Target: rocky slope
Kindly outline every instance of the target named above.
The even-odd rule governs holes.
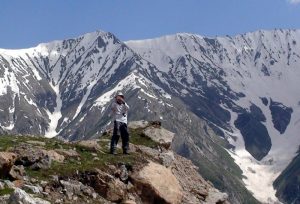
[[[130,155],[123,155],[119,149],[117,155],[109,155],[108,151],[110,132],[97,139],[78,142],[66,142],[59,140],[28,136],[0,136],[0,203],[27,203],[34,204],[41,203],[45,204],[50,203],[122,203],[126,204],[143,203],[167,203],[171,204],[182,203],[192,204],[201,203],[227,203],[228,195],[220,192],[198,174],[197,169],[190,161],[178,155],[169,149],[175,133],[167,131],[156,122],[152,123],[139,121],[131,123],[130,133],[131,133]]]
[[[297,155],[288,166],[280,175],[275,181],[274,184],[275,188],[279,190],[277,192],[276,194],[283,203],[300,203],[300,191],[299,187],[300,179],[299,174],[300,176],[300,157],[299,150]]]

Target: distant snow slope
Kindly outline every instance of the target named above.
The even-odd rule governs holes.
[[[183,99],[191,92],[207,97],[206,93],[212,89],[205,90],[203,86],[214,87],[217,94],[225,96],[217,102],[221,107],[229,112],[230,116],[226,122],[229,127],[221,123],[216,125],[222,129],[226,128],[225,135],[235,147],[231,153],[247,178],[245,182],[248,187],[260,201],[271,202],[267,199],[276,200],[275,193],[272,184],[276,177],[288,164],[295,155],[300,143],[300,91],[299,87],[300,77],[300,30],[274,30],[272,31],[259,31],[231,37],[223,37],[211,38],[190,34],[177,34],[154,39],[126,42],[126,44],[143,57],[158,67],[160,71],[172,76],[174,80],[183,85],[184,89],[173,91],[181,94]],[[241,109],[249,112],[252,104],[259,108],[265,119],[260,124],[265,127],[271,140],[271,146],[267,154],[262,155],[263,159],[252,157],[257,154],[253,151],[249,153],[246,149],[244,139],[249,139],[247,135],[242,135],[240,130],[234,125],[239,115],[245,114]],[[279,102],[283,110],[280,114],[272,113],[270,108],[272,101]],[[230,99],[226,98],[231,92],[243,94],[238,97]],[[252,125],[251,129],[259,128],[244,119],[243,126]],[[275,126],[286,129],[282,134]],[[219,73],[220,78],[212,76],[212,72]],[[207,118],[207,115],[200,112],[199,117]],[[290,108],[292,113],[287,113],[286,108]],[[248,144],[250,150],[254,142]],[[276,123],[276,116],[279,121]]]

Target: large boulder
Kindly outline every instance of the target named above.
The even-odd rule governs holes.
[[[149,122],[147,121],[142,120],[140,121],[132,121],[128,123],[128,127],[132,129],[146,128],[149,124]]]
[[[45,155],[48,155],[51,160],[61,163],[65,160],[65,157],[62,155],[53,150],[42,150]]]
[[[170,147],[173,140],[175,134],[174,133],[167,130],[161,127],[157,128],[158,127],[152,127],[152,126],[147,128],[143,131],[144,135],[150,138],[154,141],[158,143],[168,149]]]
[[[18,155],[17,162],[22,165],[25,166],[29,166],[34,169],[45,169],[50,168],[52,161],[63,162],[65,158],[64,157],[63,155],[57,153],[56,151],[52,150],[47,150],[41,147],[33,146],[34,145],[23,143],[25,144],[19,145],[19,146],[12,149],[12,151]]]
[[[172,174],[171,170],[159,164],[158,164],[151,161],[139,171],[131,175],[134,185],[139,189],[141,198],[146,202],[153,203],[158,203],[177,204],[181,203],[183,195],[182,189],[176,177]]]
[[[98,144],[99,140],[95,139],[93,140],[84,140],[77,143],[80,146],[91,151],[99,151],[101,150],[101,146]]]
[[[11,151],[18,155],[17,162],[22,165],[25,166],[30,166],[34,164],[39,162],[47,157],[49,158],[49,156],[47,155],[45,150],[40,148],[41,147],[36,147],[29,144],[24,143],[24,144],[18,146],[13,148]]]
[[[17,155],[13,153],[7,152],[0,152],[0,178],[6,177],[11,169],[11,168],[14,164],[17,158]]]
[[[40,198],[35,198],[25,192],[25,191],[18,188],[16,188],[14,192],[11,194],[9,199],[8,204],[49,204],[51,203]]]

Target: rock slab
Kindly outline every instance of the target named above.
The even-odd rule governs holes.
[[[176,177],[172,174],[171,170],[163,166],[150,161],[149,163],[138,172],[132,175],[133,182],[138,186],[138,189],[141,189],[141,197],[147,200],[152,199],[153,203],[180,204],[183,196],[182,189]]]

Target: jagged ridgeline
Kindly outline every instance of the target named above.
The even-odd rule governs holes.
[[[138,121],[131,124],[130,128],[131,138],[130,155],[123,155],[120,146],[117,155],[109,154],[110,137],[108,133],[97,139],[74,142],[66,142],[59,140],[28,136],[0,136],[0,203],[41,203],[45,204],[52,203],[112,203],[141,204],[148,203],[175,204],[188,203],[192,204],[207,203],[228,203],[228,195],[215,189],[212,184],[204,180],[197,171],[197,167],[193,165],[191,161],[179,156],[170,149],[174,134],[154,123]]]
[[[202,176],[209,180],[220,190],[228,193],[230,202],[237,203],[278,202],[277,194],[281,202],[289,202],[281,193],[277,192],[279,184],[273,187],[274,180],[289,164],[295,156],[299,146],[300,114],[300,91],[299,87],[300,73],[300,30],[285,30],[277,29],[269,31],[259,31],[235,36],[217,37],[213,38],[184,33],[146,40],[122,42],[110,33],[99,31],[71,39],[41,44],[33,48],[18,50],[8,50],[0,49],[0,132],[12,134],[37,135],[62,138],[71,141],[84,140],[97,138],[110,127],[110,103],[117,91],[123,92],[130,107],[129,120],[161,120],[164,127],[176,133],[172,149],[181,155],[191,159],[197,165]],[[288,193],[295,200],[299,194]],[[285,192],[282,188],[289,185],[280,185],[280,192]]]

